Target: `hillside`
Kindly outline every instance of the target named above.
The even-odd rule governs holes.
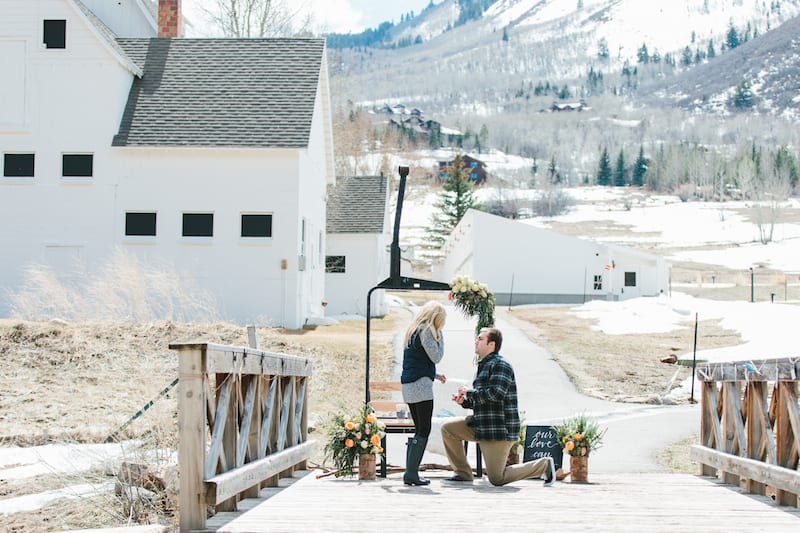
[[[680,0],[652,3],[633,0],[500,0],[489,3],[482,15],[457,25],[461,2],[445,0],[390,29],[384,44],[351,48],[329,48],[334,104],[337,112],[351,117],[360,110],[368,114],[384,104],[402,104],[422,110],[424,120],[432,119],[464,135],[463,151],[480,151],[491,148],[541,161],[553,160],[569,184],[591,181],[604,145],[613,156],[623,149],[630,155],[643,146],[649,159],[661,147],[713,146],[715,157],[728,158],[752,142],[771,148],[796,145],[795,122],[800,116],[795,35],[800,25],[800,0],[767,3],[754,0]],[[572,103],[581,100],[587,104],[583,113],[552,113],[553,102]],[[671,169],[664,175],[693,177],[693,169]],[[347,152],[347,142],[340,139],[341,126],[337,130],[337,155]],[[480,131],[487,131],[486,142],[475,142]],[[657,189],[674,191],[675,183]],[[687,161],[690,154],[675,155]],[[737,90],[745,95],[737,100]]]

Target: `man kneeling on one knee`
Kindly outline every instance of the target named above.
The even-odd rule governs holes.
[[[551,486],[555,479],[555,469],[553,459],[549,457],[514,465],[506,465],[510,449],[518,439],[520,427],[516,381],[512,365],[498,353],[502,344],[502,334],[497,328],[483,328],[475,340],[475,352],[479,359],[477,373],[471,389],[461,385],[452,399],[464,408],[473,409],[473,415],[452,420],[443,424],[441,431],[446,454],[455,474],[448,481],[473,481],[473,474],[465,453],[464,441],[478,442],[485,461],[488,478],[493,485],[503,485],[522,479],[544,477],[546,486]]]

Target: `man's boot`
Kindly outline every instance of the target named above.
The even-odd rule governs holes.
[[[406,485],[429,485],[430,481],[419,476],[419,468],[427,443],[427,438],[418,437],[408,438],[407,448],[406,467],[403,479]]]

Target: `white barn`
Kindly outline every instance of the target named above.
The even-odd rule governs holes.
[[[466,275],[487,285],[495,295],[497,305],[541,304],[547,303],[564,304],[583,303],[592,299],[620,300],[643,296],[656,296],[669,293],[671,268],[665,258],[619,246],[600,243],[563,235],[513,220],[470,209],[454,229],[444,246],[445,258],[433,268],[438,278],[448,280],[457,275]]]
[[[337,179],[336,185],[329,188],[327,220],[326,281],[326,314],[330,316],[346,314],[366,316],[367,292],[387,277],[389,272],[389,246],[391,241],[388,205],[389,194],[387,178],[382,176],[359,176]],[[388,311],[384,289],[373,291],[370,306],[370,315],[383,317]]]
[[[5,230],[0,235],[0,285],[13,292],[23,285],[26,265],[42,263],[64,278],[90,279],[119,247],[149,264],[166,263],[213,297],[220,317],[239,323],[263,322],[295,329],[324,314],[326,188],[334,182],[332,129],[324,39],[179,39],[179,0],[160,0],[158,39],[154,14],[142,0],[4,0],[0,20],[0,62],[3,66],[3,81],[0,85],[0,219]],[[0,316],[9,316],[7,292],[0,293]]]

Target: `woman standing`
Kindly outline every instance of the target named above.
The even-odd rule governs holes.
[[[403,477],[405,485],[428,485],[430,481],[419,476],[419,468],[431,430],[431,422],[433,411],[433,379],[446,383],[446,376],[436,373],[435,365],[442,360],[444,353],[444,341],[442,329],[446,319],[446,312],[444,306],[437,302],[431,301],[424,305],[406,331],[401,379],[403,400],[408,404],[415,427],[415,436],[408,439],[406,463],[406,469]]]

